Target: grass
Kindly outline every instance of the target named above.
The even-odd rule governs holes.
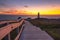
[[[56,40],[60,40],[60,24],[56,23],[52,23],[50,20],[50,22],[46,21],[34,20],[29,20],[32,24],[40,28],[45,31],[50,35],[52,36],[50,37],[52,37]]]
[[[60,29],[47,29],[46,32],[52,36],[55,40],[60,40],[60,31],[59,33]]]

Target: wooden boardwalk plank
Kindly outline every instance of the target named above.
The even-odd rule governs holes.
[[[55,40],[50,36],[46,33],[46,32],[41,30],[41,29],[37,27],[32,25],[32,24],[27,21],[25,21],[24,27],[25,27],[21,36],[20,40]]]

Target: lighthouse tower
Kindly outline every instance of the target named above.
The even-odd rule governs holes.
[[[40,13],[38,12],[37,18],[40,19]]]

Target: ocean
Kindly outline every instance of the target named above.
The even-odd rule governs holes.
[[[18,17],[25,18],[23,19],[29,18],[33,19],[38,17],[36,16],[32,16],[28,15],[30,16],[24,15],[0,15],[0,20],[17,20]],[[45,18],[52,19],[56,19],[60,18],[60,16],[40,16],[40,18]]]

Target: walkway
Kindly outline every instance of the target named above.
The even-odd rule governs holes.
[[[53,38],[46,33],[46,32],[41,30],[41,29],[37,27],[32,25],[32,24],[27,21],[25,21],[24,27],[25,27],[22,33],[21,38],[20,40],[53,40]]]

